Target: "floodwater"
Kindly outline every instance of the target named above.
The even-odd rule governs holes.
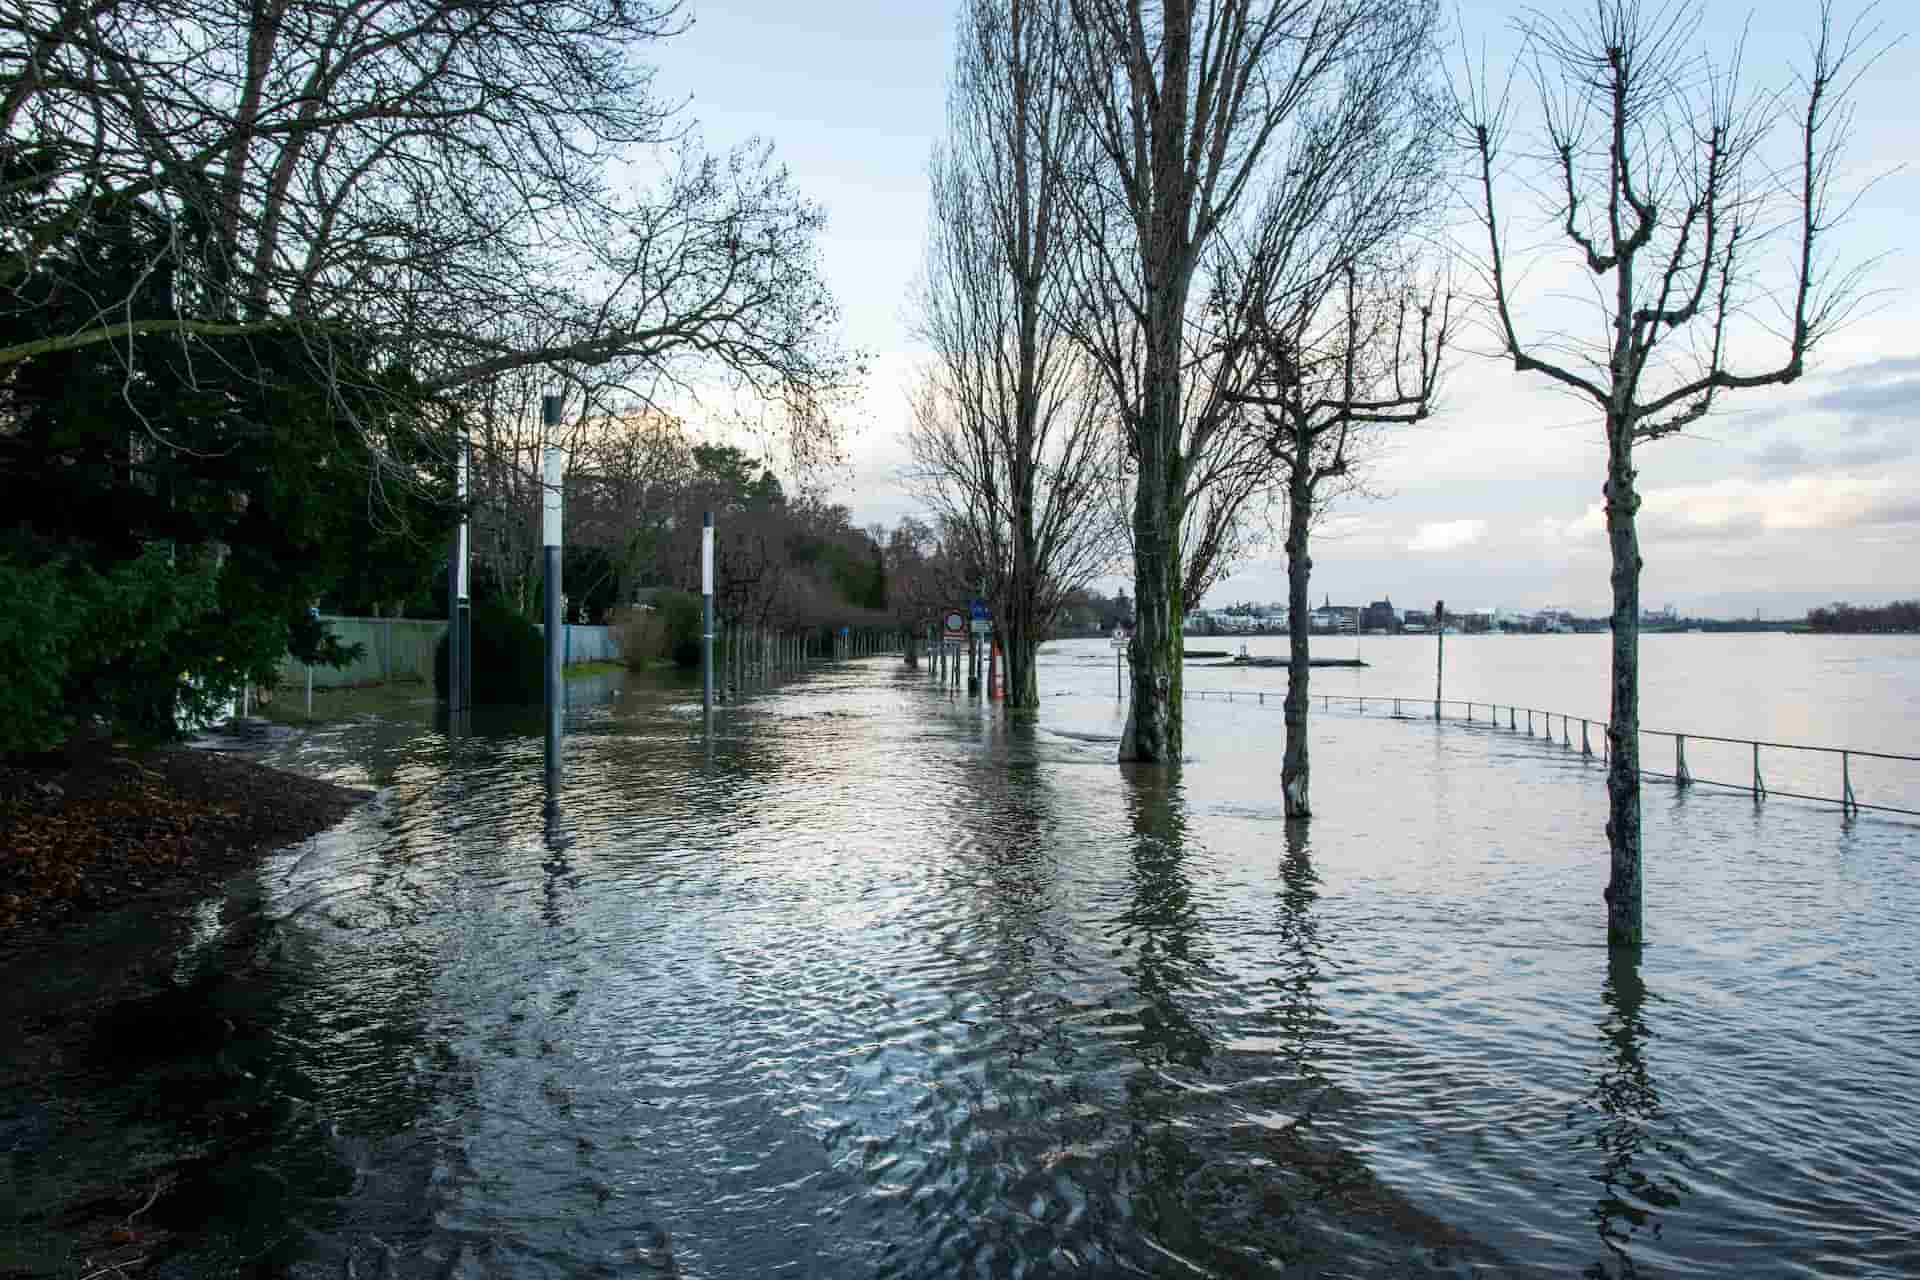
[[[1837,798],[1843,785],[1841,760],[1832,752],[1794,750],[1772,744],[1920,756],[1920,636],[1658,633],[1641,636],[1642,768],[1672,774],[1676,733],[1689,735],[1686,751],[1690,773],[1704,786],[1714,781],[1749,787],[1753,768],[1750,741],[1760,740],[1762,782],[1771,790]],[[1315,637],[1315,655],[1363,659],[1365,668],[1315,668],[1310,686],[1315,694],[1366,698],[1377,713],[1398,698],[1405,714],[1430,715],[1438,664],[1445,698],[1477,701],[1476,715],[1486,718],[1490,704],[1521,709],[1515,724],[1525,730],[1525,708],[1554,713],[1555,737],[1561,736],[1560,715],[1570,716],[1570,741],[1578,747],[1581,718],[1591,721],[1590,745],[1600,752],[1610,701],[1610,635],[1447,635],[1442,663],[1434,636]],[[1920,811],[1920,762],[1886,761],[1856,754],[1846,763],[1858,801]],[[1285,670],[1189,664],[1186,677],[1190,689],[1265,694],[1270,704],[1286,692]],[[1237,649],[1244,642],[1254,655],[1285,656],[1285,637],[1193,638],[1191,648]]]
[[[378,800],[336,831],[279,854],[188,923],[170,1016],[193,1028],[164,1064],[103,1058],[101,1089],[126,1106],[130,1135],[164,1129],[196,1089],[244,1109],[206,1170],[154,1208],[199,1217],[170,1274],[340,1276],[1900,1276],[1920,1274],[1920,1020],[1920,827],[1804,803],[1651,786],[1646,794],[1649,945],[1636,962],[1603,947],[1604,794],[1596,761],[1505,729],[1337,714],[1316,717],[1315,820],[1282,821],[1278,698],[1194,699],[1180,769],[1116,767],[1112,653],[1094,641],[1046,650],[1041,714],[1012,721],[883,658],[825,668],[701,719],[697,691],[614,677],[575,690],[561,779],[545,784],[539,716],[478,716],[468,737],[406,715],[317,726],[256,749],[268,761],[380,790]],[[13,1160],[15,1177],[49,1173],[52,1151]],[[1250,675],[1191,670],[1195,689]]]

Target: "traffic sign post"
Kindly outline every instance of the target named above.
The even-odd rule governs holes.
[[[969,602],[970,627],[971,641],[969,645],[969,693],[981,692],[983,675],[987,677],[989,696],[991,687],[988,672],[990,639],[993,629],[991,609],[983,598],[977,597]]]
[[[967,638],[969,610],[955,605],[943,611],[941,619],[942,659],[943,684],[957,685],[960,648]]]

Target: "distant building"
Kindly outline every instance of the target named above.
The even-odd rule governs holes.
[[[1351,632],[1358,626],[1362,610],[1355,606],[1333,606],[1329,602],[1313,612],[1311,625],[1313,630],[1327,632]]]
[[[1388,598],[1370,603],[1366,608],[1362,617],[1362,625],[1367,631],[1390,632],[1398,628],[1400,620],[1398,614]]]

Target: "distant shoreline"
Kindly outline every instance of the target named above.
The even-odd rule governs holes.
[[[1803,621],[1764,620],[1760,621],[1703,620],[1680,624],[1641,625],[1639,635],[1716,634],[1782,634],[1836,636],[1920,636],[1920,628],[1813,628]],[[1448,637],[1487,635],[1509,636],[1604,635],[1610,630],[1602,619],[1599,623],[1578,625],[1567,631],[1492,630],[1468,632],[1447,630]],[[1283,629],[1265,629],[1248,631],[1218,632],[1185,631],[1182,638],[1188,641],[1239,640],[1256,637],[1285,638],[1289,633]],[[1436,634],[1431,631],[1362,631],[1361,639],[1408,637],[1425,638]],[[1107,639],[1106,632],[1085,631],[1052,635],[1049,640]],[[1353,631],[1311,631],[1314,638],[1353,638]]]

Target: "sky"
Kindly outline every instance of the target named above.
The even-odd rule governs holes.
[[[1920,596],[1920,169],[1908,162],[1920,137],[1920,41],[1902,34],[1896,5],[1875,10],[1885,51],[1858,81],[1842,186],[1863,192],[1831,245],[1841,264],[1868,263],[1866,290],[1854,318],[1818,351],[1808,374],[1794,385],[1731,394],[1692,432],[1640,450],[1642,602],[1699,616],[1794,616],[1833,599],[1865,603]],[[803,192],[827,209],[822,266],[842,308],[845,342],[869,355],[871,373],[848,427],[847,466],[831,478],[830,497],[849,506],[857,525],[890,524],[921,509],[902,482],[909,386],[920,359],[907,306],[922,263],[929,153],[943,133],[954,9],[946,0],[690,0],[691,28],[653,50],[660,90],[684,101],[687,117],[711,147],[766,137]],[[1607,612],[1609,557],[1599,499],[1606,458],[1595,410],[1483,354],[1490,343],[1477,335],[1449,366],[1435,417],[1392,438],[1368,477],[1372,496],[1343,503],[1315,535],[1313,596],[1345,604],[1387,598],[1404,607],[1569,608],[1592,615]],[[1813,4],[1721,4],[1703,6],[1702,37],[1720,54],[1745,35],[1744,72],[1752,85],[1787,85],[1817,18]],[[1522,334],[1591,323],[1596,313],[1544,266],[1526,273],[1515,315]],[[1285,599],[1285,562],[1277,546],[1244,560],[1210,593],[1206,605]],[[1497,68],[1515,46],[1502,8],[1460,9],[1455,26]],[[1548,242],[1552,228],[1514,218],[1521,247]],[[1776,349],[1758,345],[1740,354],[1777,363]],[[1126,566],[1103,589],[1129,586]]]

